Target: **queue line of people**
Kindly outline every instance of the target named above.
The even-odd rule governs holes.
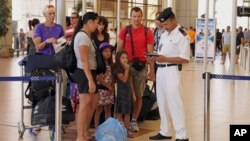
[[[148,68],[146,65],[139,70],[133,66],[135,60],[139,62],[139,64],[148,63],[150,69],[149,74],[149,78],[154,81],[155,80],[154,67],[154,62],[157,62],[158,69],[156,74],[158,79],[156,87],[157,95],[162,123],[160,134],[148,138],[154,140],[171,139],[170,127],[167,123],[171,119],[173,120],[177,138],[176,141],[188,141],[187,133],[185,124],[184,107],[181,99],[180,78],[180,73],[178,68],[179,64],[186,63],[189,61],[189,42],[186,32],[178,26],[174,14],[170,8],[165,9],[159,16],[157,19],[163,24],[163,28],[166,30],[161,36],[165,35],[169,42],[160,39],[158,49],[158,56],[145,58],[145,53],[150,54],[154,52],[153,44],[154,46],[153,32],[149,29],[145,29],[141,22],[142,18],[142,10],[138,7],[133,7],[130,12],[131,22],[130,26],[122,28],[119,37],[117,45],[116,61],[112,70],[108,73],[113,72],[113,78],[117,83],[117,93],[115,107],[115,117],[122,122],[123,122],[128,133],[128,137],[133,137],[133,133],[130,131],[139,131],[137,120],[142,104],[142,97],[145,84],[147,78]],[[107,90],[101,97],[105,95],[110,96],[110,92],[113,92],[114,89],[112,80],[102,81],[105,74],[97,75],[95,72],[96,63],[93,58],[94,50],[93,43],[90,38],[92,34],[98,26],[99,18],[91,19],[90,17],[96,17],[95,13],[88,11],[78,23],[84,22],[77,26],[75,33],[74,44],[74,48],[77,55],[78,64],[78,68],[75,74],[76,81],[79,87],[80,97],[80,107],[77,119],[78,134],[77,139],[79,141],[91,139],[91,135],[88,133],[88,129],[92,116],[100,101],[97,95],[97,87],[98,85],[95,78],[102,84],[103,83]],[[108,44],[102,50],[106,62],[108,66],[113,63],[108,63],[112,53],[112,47]],[[160,78],[164,76],[169,82],[176,81],[179,83],[174,83],[165,88],[166,87]],[[95,126],[98,127],[98,114],[96,114],[95,119],[96,123]],[[174,46],[177,45],[177,49],[168,46],[170,45]],[[172,39],[175,39],[176,43],[171,43]],[[133,114],[131,121],[130,118],[130,114]],[[106,42],[100,44],[101,47]],[[81,34],[81,38],[77,36]],[[165,74],[169,71],[169,75]],[[97,109],[102,109],[102,107]]]
[[[116,57],[114,63],[112,58],[113,46],[109,44],[109,36],[107,32],[107,19],[94,12],[88,12],[78,19],[77,23],[74,27],[74,32],[72,39],[77,60],[77,68],[73,75],[73,77],[78,86],[80,104],[77,116],[77,141],[92,140],[93,134],[88,130],[92,118],[95,112],[95,128],[99,125],[100,112],[104,109],[106,115],[106,119],[111,116],[111,107],[116,97],[115,108],[115,118],[123,122],[128,133],[128,137],[134,137],[133,132],[139,132],[137,120],[142,106],[142,98],[146,83],[148,78],[155,82],[155,74],[157,83],[156,88],[157,97],[161,119],[161,125],[159,134],[148,138],[153,140],[170,139],[172,138],[168,121],[172,119],[176,133],[176,141],[188,141],[185,120],[184,108],[181,97],[179,64],[188,63],[189,59],[189,44],[187,34],[184,30],[179,27],[171,8],[167,8],[162,12],[158,13],[156,20],[158,30],[153,33],[151,29],[142,24],[143,11],[138,7],[133,7],[130,12],[131,25],[121,28],[118,38]],[[45,22],[41,23],[36,26],[33,38],[37,52],[50,55],[55,55],[53,44],[58,44],[57,39],[66,36],[62,26],[54,22],[55,14],[55,7],[52,5],[47,5],[43,11]],[[108,70],[102,74],[96,74],[97,63],[95,57],[96,53],[95,46],[99,48],[104,58]],[[113,96],[115,81],[117,84],[117,97]],[[142,65],[142,69],[134,68],[136,63]],[[145,54],[153,54],[154,52],[159,53],[155,56],[149,56],[145,57]],[[76,13],[71,15],[79,17]],[[166,79],[169,83],[163,83]],[[156,66],[158,68],[156,73],[155,71]],[[132,119],[129,118],[132,113]]]

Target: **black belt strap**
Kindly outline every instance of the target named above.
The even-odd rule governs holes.
[[[179,64],[157,64],[157,67],[164,67],[177,66]]]

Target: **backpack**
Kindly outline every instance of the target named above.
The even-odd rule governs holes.
[[[77,65],[77,60],[75,54],[73,45],[74,43],[73,41],[71,42],[67,42],[63,45],[61,46],[65,46],[62,50],[55,55],[56,57],[57,65],[58,63],[59,67],[65,70],[70,81],[73,82],[74,82],[73,77],[72,79],[71,73],[74,73],[75,69],[76,71]]]
[[[55,95],[55,84],[56,86],[55,80],[43,80],[39,81],[29,81],[29,83],[25,91],[25,97],[31,102],[33,106],[42,99],[43,99],[50,95]],[[31,72],[31,76],[55,76],[54,72],[51,71],[53,70],[47,69],[37,69]]]
[[[49,96],[44,99],[40,100],[32,109],[31,118],[31,125],[51,125],[55,124],[55,104],[56,104],[55,100],[55,96]],[[62,124],[70,124],[68,123],[75,120],[75,114],[73,111],[72,105],[70,99],[69,99],[66,97],[62,97]]]

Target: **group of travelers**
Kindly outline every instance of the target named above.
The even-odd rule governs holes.
[[[65,29],[59,24],[55,23],[55,7],[52,5],[47,5],[43,10],[43,14],[46,22],[34,24],[31,34],[29,36],[34,42],[36,52],[49,55],[56,55],[53,44],[58,44],[58,38],[65,37],[68,41],[72,41],[77,62],[77,68],[73,74],[73,78],[76,83],[79,94],[79,108],[77,114],[77,141],[84,141],[94,139],[93,133],[89,130],[91,120],[94,119],[94,125],[96,129],[99,125],[101,112],[104,110],[106,119],[112,116],[112,106],[114,103],[114,118],[122,122],[127,131],[128,137],[134,138],[133,132],[140,132],[137,120],[141,110],[142,104],[142,98],[148,77],[152,81],[156,81],[156,87],[155,87],[161,120],[160,131],[157,135],[148,137],[152,140],[172,139],[170,124],[171,119],[176,133],[176,141],[188,141],[187,131],[185,121],[184,106],[182,101],[181,80],[181,64],[188,63],[190,58],[190,44],[188,36],[185,30],[180,27],[171,8],[167,8],[156,14],[156,28],[154,32],[149,28],[142,24],[143,11],[138,7],[133,7],[130,12],[130,25],[122,28],[118,34],[117,46],[116,51],[114,46],[109,43],[111,39],[108,30],[108,20],[94,12],[87,12],[81,16],[76,13],[72,13],[71,18],[71,24]],[[100,51],[106,65],[106,71],[97,75],[96,49]],[[115,89],[115,82],[118,87]],[[115,59],[112,58],[115,54]]]
[[[222,30],[223,32],[221,33],[218,28],[216,32],[216,48],[220,51],[222,52],[221,64],[224,64],[226,59],[226,54],[228,53],[230,60],[231,50],[231,31],[230,26],[227,26],[226,29],[226,31]],[[247,28],[243,33],[243,29],[240,25],[236,30],[236,52],[235,61],[234,59],[235,64],[238,64],[239,59],[239,55],[241,50],[243,47],[245,43],[249,42],[250,37]]]

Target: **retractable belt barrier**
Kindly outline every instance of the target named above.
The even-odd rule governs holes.
[[[204,80],[204,95],[205,93],[204,100],[204,141],[210,141],[210,80],[213,79],[218,79],[235,80],[250,80],[250,76],[242,76],[228,75],[212,74],[209,72],[204,72],[202,76]]]
[[[0,81],[37,81],[52,80],[56,80],[56,76],[26,76],[24,77],[20,76],[6,77],[1,77],[0,75]]]
[[[0,82],[3,81],[35,81],[52,80],[56,80],[56,108],[55,127],[55,141],[61,141],[61,126],[62,128],[61,122],[62,124],[61,120],[62,112],[61,108],[62,102],[62,98],[60,96],[61,84],[60,86],[62,77],[61,74],[56,75],[58,76],[21,76],[5,77],[1,77],[0,75]]]

